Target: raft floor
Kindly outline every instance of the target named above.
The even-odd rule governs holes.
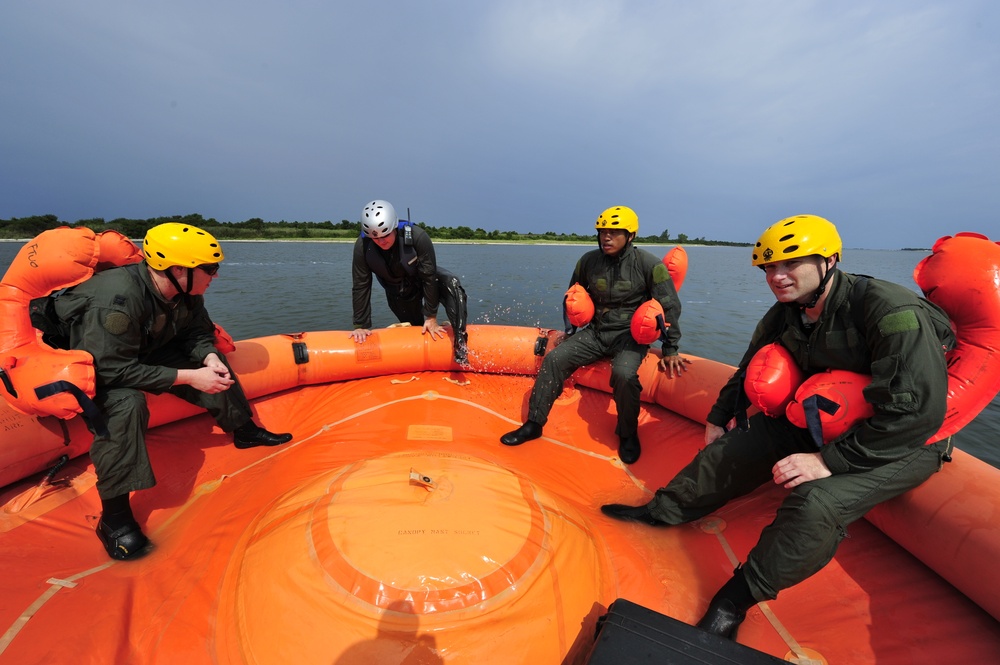
[[[643,503],[690,460],[703,442],[703,426],[646,403],[640,418],[641,460],[628,468],[617,461],[614,404],[609,393],[570,386],[554,407],[543,438],[510,449],[497,439],[522,421],[533,378],[452,372],[420,372],[302,388],[254,401],[259,420],[273,431],[292,431],[296,439],[283,447],[236,450],[205,414],[156,428],[147,437],[158,485],[134,495],[132,507],[155,547],[139,561],[113,562],[106,556],[93,531],[101,509],[88,456],[71,461],[51,488],[36,492],[39,476],[8,487],[0,494],[0,558],[6,571],[0,584],[0,663],[538,663],[585,662],[598,618],[618,596],[693,624],[772,518],[786,490],[765,487],[696,524],[662,529],[618,522],[599,513],[602,503]],[[852,525],[834,560],[814,577],[751,610],[737,641],[776,656],[801,662],[905,664],[988,661],[1000,652],[1000,624],[864,519]]]

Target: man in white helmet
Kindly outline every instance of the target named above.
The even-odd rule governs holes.
[[[355,243],[352,267],[353,339],[360,344],[372,333],[371,292],[373,275],[385,291],[389,308],[400,322],[422,327],[423,331],[434,339],[444,338],[447,332],[437,321],[438,305],[443,304],[454,332],[454,361],[461,365],[468,365],[466,294],[456,276],[438,267],[431,239],[422,228],[406,220],[400,220],[391,204],[383,200],[373,200],[365,206],[361,218],[362,234]]]

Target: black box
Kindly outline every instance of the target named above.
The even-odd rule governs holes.
[[[608,608],[608,613],[599,619],[597,639],[587,662],[588,665],[618,665],[636,663],[655,663],[659,665],[771,665],[787,663],[781,659],[707,632],[624,599],[616,599]]]

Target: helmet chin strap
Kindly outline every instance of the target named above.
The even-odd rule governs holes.
[[[828,267],[820,282],[819,286],[808,303],[799,305],[800,310],[804,312],[804,311],[815,307],[819,299],[825,291],[827,285],[833,275],[833,268]],[[822,265],[827,266],[827,261],[825,257],[823,257]],[[837,267],[835,262],[833,267]]]
[[[187,288],[182,287],[175,277],[171,269],[169,268],[165,271],[168,279],[177,291],[179,295],[189,295],[193,284],[193,278],[194,268],[187,268]]]

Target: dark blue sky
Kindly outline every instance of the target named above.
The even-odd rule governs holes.
[[[57,0],[42,2],[4,2],[0,11],[0,219],[52,213],[66,220],[198,213],[221,220],[357,220],[365,201],[382,197],[426,224],[520,231],[587,232],[604,207],[627,204],[638,212],[642,234],[676,234],[752,242],[769,223],[799,212],[824,215],[838,225],[848,248],[929,247],[937,237],[965,230],[1000,236],[1000,5],[990,0],[886,0],[875,2],[589,1],[259,2],[173,0],[168,3]]]

